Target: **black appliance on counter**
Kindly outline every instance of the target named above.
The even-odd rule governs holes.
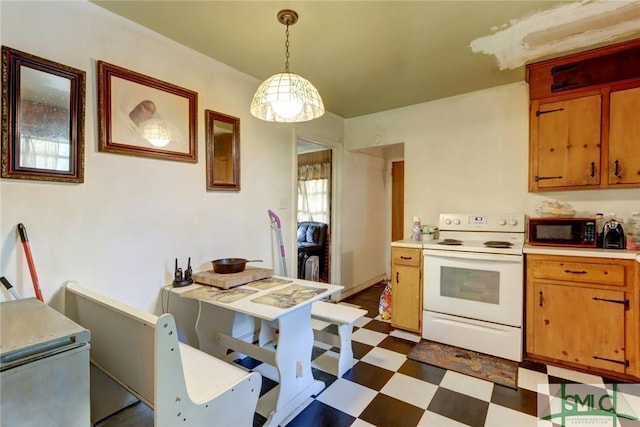
[[[604,249],[626,249],[626,241],[623,229],[622,224],[615,220],[611,220],[606,222],[603,228],[603,245],[602,243]]]

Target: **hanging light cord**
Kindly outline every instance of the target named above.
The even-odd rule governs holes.
[[[289,55],[290,57],[289,50],[289,44],[290,46],[289,39],[289,22],[287,19],[285,35],[286,35],[286,40],[285,45],[286,51],[285,58],[286,56],[285,67],[285,72],[289,74]]]

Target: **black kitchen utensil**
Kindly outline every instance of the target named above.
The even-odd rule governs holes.
[[[212,261],[214,272],[222,274],[237,273],[244,271],[246,266],[246,263],[251,262],[262,262],[262,260],[248,260],[241,258],[225,258],[221,259],[215,260]]]

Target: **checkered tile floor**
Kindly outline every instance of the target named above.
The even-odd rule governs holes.
[[[383,287],[369,288],[370,296],[359,294],[345,301],[369,310],[369,315],[356,323],[353,335],[354,367],[341,378],[336,378],[337,366],[337,349],[315,342],[312,365],[314,376],[325,382],[326,387],[305,409],[284,421],[287,427],[329,426],[333,427],[360,426],[526,426],[553,425],[538,419],[537,412],[538,385],[568,383],[601,384],[614,382],[601,377],[550,366],[528,362],[522,362],[518,374],[518,390],[411,360],[406,357],[420,337],[391,327],[390,323],[380,320],[378,315],[378,299]],[[264,374],[262,395],[276,386],[273,368],[247,358],[240,363]],[[314,328],[337,333],[336,326],[314,321]],[[261,426],[267,418],[256,412],[253,426]],[[640,409],[640,396],[631,402]]]
[[[314,377],[324,382],[326,386],[304,409],[286,419],[282,425],[289,427],[325,426],[330,427],[391,426],[395,427],[426,426],[502,426],[516,427],[560,425],[538,419],[537,413],[538,385],[549,390],[549,385],[566,383],[589,384],[612,384],[613,380],[560,368],[527,362],[520,364],[517,390],[461,374],[411,360],[406,357],[420,337],[391,327],[390,323],[380,320],[378,314],[378,299],[385,285],[379,284],[344,301],[368,310],[369,314],[356,323],[353,336],[354,367],[341,378],[336,378],[338,349],[316,342],[314,346],[312,366]],[[263,375],[262,396],[272,391],[277,384],[277,374],[274,367],[249,358],[236,362]],[[153,425],[152,414],[144,405],[138,405],[136,421],[132,424],[125,413],[99,423],[99,427]],[[640,417],[640,394],[636,386],[634,396],[630,396],[631,407],[637,408],[636,415]],[[314,321],[314,328],[337,333],[336,326]],[[265,414],[255,413],[254,426],[262,426],[266,420]],[[621,427],[638,426],[633,424],[622,423]]]

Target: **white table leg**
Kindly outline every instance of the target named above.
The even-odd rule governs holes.
[[[227,347],[220,345],[217,339],[217,334],[222,333],[234,337],[250,336],[249,342],[253,342],[252,338],[256,328],[256,320],[251,316],[201,302],[199,312],[195,327],[199,342],[199,349],[203,351],[219,358],[224,359],[227,354]]]
[[[347,371],[353,367],[353,360],[352,339],[351,341],[353,326],[352,324],[342,324],[338,326],[340,342],[340,351],[338,361],[338,378],[341,378]]]
[[[313,345],[313,332],[311,324],[311,305],[309,304],[279,318],[279,334],[275,358],[280,380],[278,396],[276,400],[275,407],[268,417],[265,427],[276,426],[302,404],[310,404],[309,397],[317,394],[326,387],[323,382],[314,379],[311,368],[311,356]]]
[[[262,347],[270,343],[275,342],[277,338],[276,333],[278,326],[278,322],[274,321],[261,320],[261,325],[259,335],[259,339],[258,346]]]

